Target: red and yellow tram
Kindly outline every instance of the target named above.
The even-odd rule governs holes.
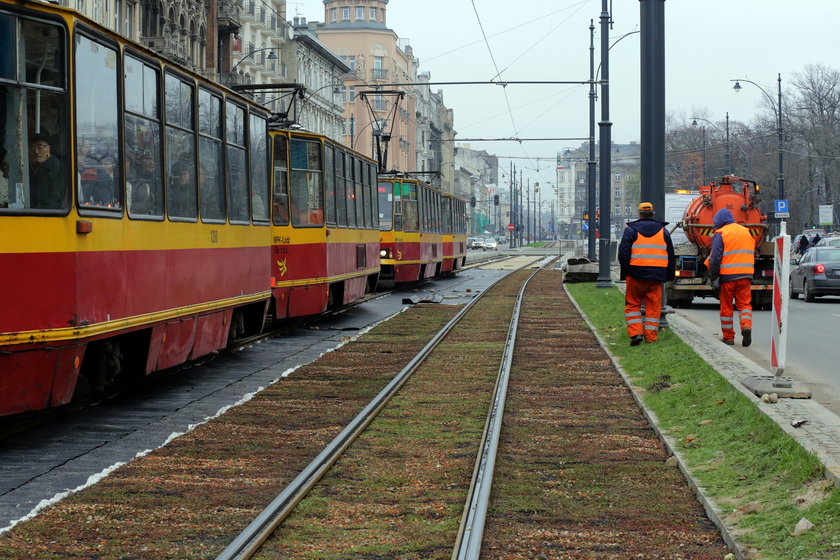
[[[169,62],[72,11],[45,3],[0,0],[0,291],[6,304],[0,316],[0,416],[64,405],[76,395],[95,393],[125,377],[140,376],[205,355],[262,329],[269,308],[280,318],[307,314],[357,299],[374,282],[379,269],[373,162],[316,135],[268,130],[269,115],[252,101]]]
[[[466,257],[467,224],[466,217],[466,201],[453,195],[443,194],[441,198],[441,204],[443,259],[441,265],[441,274],[453,274],[463,267]]]
[[[272,235],[272,286],[276,317],[285,318],[319,313],[356,301],[375,288],[380,268],[379,254],[378,199],[375,193],[376,177],[375,162],[321,136],[302,132],[285,131],[273,135],[274,148],[273,165],[274,173]]]
[[[438,189],[417,179],[397,174],[379,175],[378,187],[380,216],[380,247],[381,279],[398,283],[414,282],[435,277],[440,274],[443,260],[443,237],[441,225],[441,195]]]

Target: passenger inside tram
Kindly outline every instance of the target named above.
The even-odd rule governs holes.
[[[34,208],[45,209],[61,208],[64,204],[64,189],[61,183],[61,168],[58,158],[51,153],[51,140],[48,134],[42,132],[29,135],[30,190],[30,207]]]

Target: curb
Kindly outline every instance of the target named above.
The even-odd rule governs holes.
[[[655,413],[647,408],[640,397],[636,392],[635,387],[628,376],[609,349],[594,326],[566,288],[565,282],[562,288],[598,341],[599,345],[608,356],[630,391],[633,398],[665,447],[670,454],[677,459],[679,469],[702,505],[707,515],[718,528],[724,541],[731,550],[737,560],[748,560],[741,546],[731,533],[729,527],[723,522],[718,510],[702,488],[693,477],[687,467],[681,453],[677,450],[674,439],[660,430],[658,418]]]

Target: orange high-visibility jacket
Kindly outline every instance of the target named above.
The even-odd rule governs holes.
[[[731,223],[719,229],[714,233],[720,233],[723,241],[723,252],[720,265],[720,272],[721,276],[728,275],[743,274],[754,275],[755,243],[747,228],[736,223]]]
[[[662,228],[657,233],[650,237],[646,237],[639,233],[631,248],[630,266],[644,266],[661,267],[666,268],[668,265],[668,258],[667,247],[664,236],[664,228]]]

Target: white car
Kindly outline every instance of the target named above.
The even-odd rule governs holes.
[[[486,238],[483,242],[483,249],[486,250],[490,249],[494,250],[498,250],[498,244],[496,240],[492,238]]]

